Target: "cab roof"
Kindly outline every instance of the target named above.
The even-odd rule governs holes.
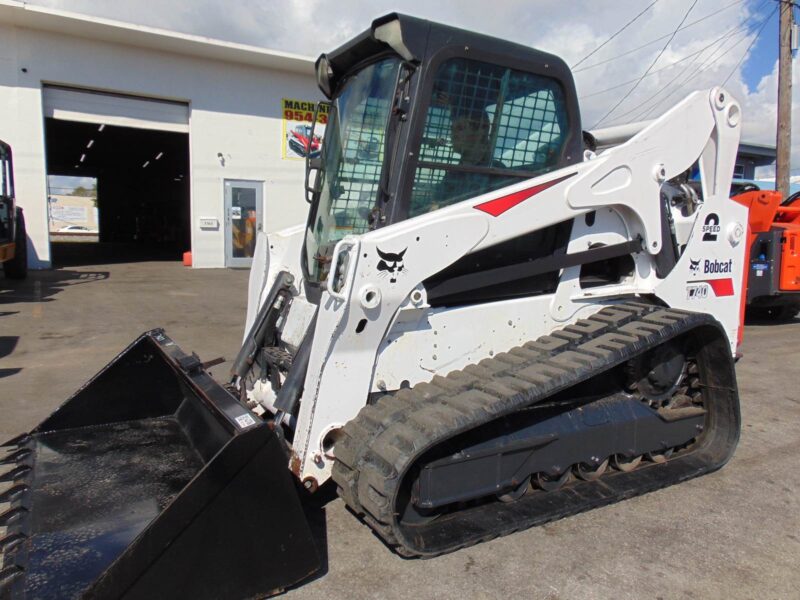
[[[496,56],[496,64],[505,64],[509,57],[514,57],[515,63],[525,68],[526,63],[532,71],[540,71],[545,64],[554,78],[569,82],[573,87],[571,72],[565,62],[558,56],[505,40],[397,13],[390,13],[373,21],[371,27],[331,52],[320,55],[316,62],[318,86],[328,98],[332,97],[339,83],[354,67],[379,55],[394,53],[410,63],[418,65],[430,60],[433,55],[449,47],[470,49],[483,56]]]

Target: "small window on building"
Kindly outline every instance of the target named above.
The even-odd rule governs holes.
[[[744,171],[745,173],[744,165],[738,164],[736,164],[734,168],[733,177],[735,179],[744,179]]]
[[[563,90],[556,80],[482,62],[464,59],[451,59],[440,66],[435,77],[433,94],[426,118],[413,187],[409,215],[414,216],[466,199],[557,168],[561,165],[569,124]]]

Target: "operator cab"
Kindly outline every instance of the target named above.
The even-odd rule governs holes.
[[[320,159],[307,161],[309,172],[318,168],[310,193],[310,209],[303,258],[307,281],[319,284],[325,280],[335,244],[346,235],[356,235],[429,212],[581,161],[583,148],[580,118],[573,78],[566,64],[559,57],[506,41],[402,15],[391,14],[374,21],[370,29],[333,52],[320,56],[316,63],[318,85],[330,101],[330,114]],[[572,221],[514,239],[490,250],[492,259],[472,254],[451,267],[450,277],[460,270],[474,271],[477,263],[498,267],[564,251]],[[548,290],[550,279],[522,289],[488,292],[492,299]]]

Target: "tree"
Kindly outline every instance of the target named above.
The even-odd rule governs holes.
[[[73,189],[71,195],[73,196],[88,197],[93,199],[93,203],[96,208],[97,206],[97,182],[95,181],[90,189],[88,189],[83,186],[78,186]]]
[[[74,188],[71,195],[75,196],[86,197],[97,197],[97,187],[96,182],[90,190],[82,186],[78,186]]]

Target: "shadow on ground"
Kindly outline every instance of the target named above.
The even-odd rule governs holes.
[[[53,296],[69,287],[108,279],[110,275],[108,271],[78,271],[66,269],[54,269],[56,270],[30,272],[26,280],[19,281],[0,278],[0,305],[27,302],[50,302]],[[15,314],[13,311],[5,312],[0,311],[0,316]]]
[[[19,340],[19,336],[0,336],[0,359],[6,358],[13,353]],[[19,368],[0,368],[0,379],[19,373],[23,369]]]
[[[772,326],[776,326],[790,324],[797,322],[800,322],[796,317],[786,318],[778,318],[766,315],[752,315],[748,313],[745,320],[745,325]]]
[[[14,350],[19,340],[19,336],[0,336],[0,359],[4,358],[10,355]]]

